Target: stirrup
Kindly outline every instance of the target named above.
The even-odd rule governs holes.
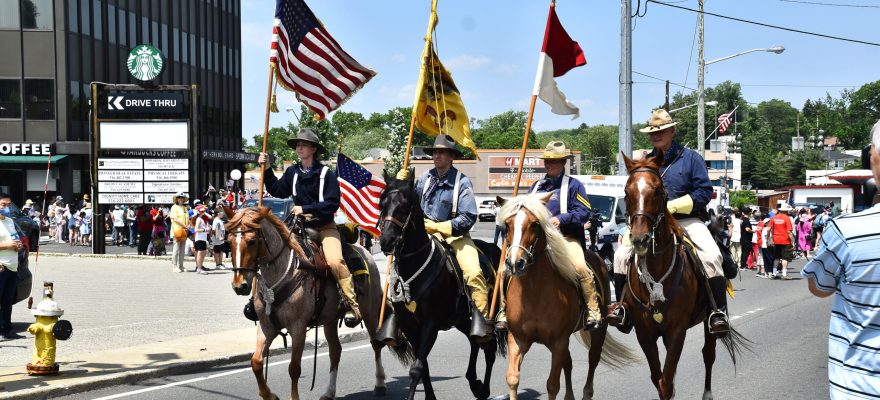
[[[497,313],[496,318],[494,325],[496,331],[508,331],[508,326],[506,317],[506,313],[502,310]]]
[[[616,327],[621,333],[626,334],[630,333],[634,326],[627,315],[626,308],[619,302],[611,304],[614,308],[613,313],[609,312],[605,319],[608,324]]]
[[[708,320],[709,328],[709,333],[718,338],[723,338],[729,333],[730,329],[729,321],[725,312],[721,310],[714,310],[709,316]]]

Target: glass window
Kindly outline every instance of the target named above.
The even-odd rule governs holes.
[[[150,44],[154,46],[158,46],[160,45],[159,38],[159,26],[158,22],[152,20],[151,25],[152,30],[151,35],[151,40]]]
[[[93,4],[93,13],[92,17],[93,25],[94,31],[93,29],[95,39],[101,40],[103,35],[102,16],[102,2],[99,0],[95,0]]]
[[[168,44],[169,42],[169,38],[168,25],[163,23],[161,26],[161,47],[160,52],[167,57],[169,48]]]
[[[177,28],[173,28],[172,46],[174,49],[173,55],[174,59],[174,61],[180,61],[180,38],[179,31]]]
[[[180,46],[181,48],[181,62],[185,64],[189,62],[189,56],[188,52],[189,52],[188,40],[189,36],[186,32],[183,32],[181,38]]]
[[[190,57],[189,58],[189,62],[191,65],[195,65],[197,60],[196,55],[196,50],[197,44],[195,36],[196,35],[192,33],[188,36],[190,37],[189,44],[189,48],[190,52],[189,53]]]
[[[78,0],[68,0],[68,30],[71,32],[78,32],[79,30],[78,22],[79,10]]]
[[[201,36],[200,41],[200,62],[199,66],[203,68],[204,68],[205,64],[206,49],[205,48],[205,38]]]
[[[80,32],[86,35],[91,35],[91,26],[90,7],[86,6],[79,7],[80,19],[81,24],[80,27]]]
[[[25,117],[29,120],[54,120],[54,79],[25,79]]]
[[[20,27],[19,20],[19,0],[0,0],[0,29],[17,29]]]
[[[118,14],[119,40],[119,44],[123,46],[127,46],[127,15],[123,9],[118,10]]]
[[[108,5],[108,16],[107,20],[108,26],[108,39],[110,43],[115,44],[117,39],[116,22],[116,7],[112,5]]]
[[[137,44],[137,18],[134,12],[130,11],[128,13],[128,36],[129,34],[128,46],[133,47]]]
[[[142,34],[139,42],[135,42],[131,45],[134,46],[148,42],[150,37],[149,32],[149,20],[145,17],[141,17],[141,28]]]
[[[21,100],[20,79],[0,79],[0,119],[16,119],[21,118]]]
[[[49,30],[53,29],[53,7],[52,0],[21,0],[22,22],[22,29],[32,29]]]

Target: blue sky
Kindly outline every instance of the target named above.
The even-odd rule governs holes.
[[[550,1],[522,0],[440,0],[438,10],[440,21],[435,34],[441,60],[452,73],[471,117],[482,119],[511,109],[527,111]],[[755,103],[773,98],[783,99],[799,109],[806,99],[823,98],[827,92],[837,97],[842,90],[879,79],[880,47],[844,42],[729,21],[706,15],[705,21],[706,61],[750,49],[782,45],[787,49],[781,54],[755,52],[706,67],[706,87],[727,80],[742,83],[745,100]],[[379,74],[340,109],[368,114],[400,106],[411,106],[431,0],[311,0],[308,4],[334,37],[355,58]],[[566,30],[583,48],[589,64],[572,70],[557,80],[560,88],[582,111],[577,120],[551,114],[548,106],[538,101],[533,126],[537,131],[618,122],[618,71],[620,56],[620,2],[616,0],[557,0],[557,13]],[[697,86],[697,50],[694,41],[697,14],[651,3],[644,17],[636,19],[633,35],[633,70],[693,88]],[[831,7],[778,0],[706,0],[706,11],[775,25],[872,42],[880,42],[880,8]],[[274,0],[242,0],[243,137],[249,138],[262,133]],[[661,81],[633,74],[633,122],[640,122],[649,118],[651,108],[663,102],[665,88]],[[271,116],[270,126],[284,126],[294,116],[283,111],[287,107],[300,108],[292,94],[279,89],[278,103],[282,112]],[[880,2],[869,0],[823,0],[827,3],[880,6]],[[697,0],[675,1],[675,5],[697,8]],[[688,89],[672,86],[671,92]]]

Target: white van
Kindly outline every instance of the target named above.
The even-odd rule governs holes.
[[[572,177],[579,180],[584,184],[588,199],[593,209],[599,213],[602,222],[602,226],[597,233],[597,246],[601,257],[606,260],[606,264],[610,267],[614,253],[618,246],[618,238],[620,230],[626,225],[626,205],[624,200],[625,194],[624,190],[628,177],[612,175],[575,175]],[[589,233],[585,230],[586,242],[590,243]]]

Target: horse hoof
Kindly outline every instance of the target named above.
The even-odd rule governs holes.
[[[387,392],[387,388],[385,387],[381,387],[378,386],[374,387],[374,396],[385,396]]]
[[[702,397],[703,400],[713,400],[713,396],[711,392],[712,391],[705,391]]]

